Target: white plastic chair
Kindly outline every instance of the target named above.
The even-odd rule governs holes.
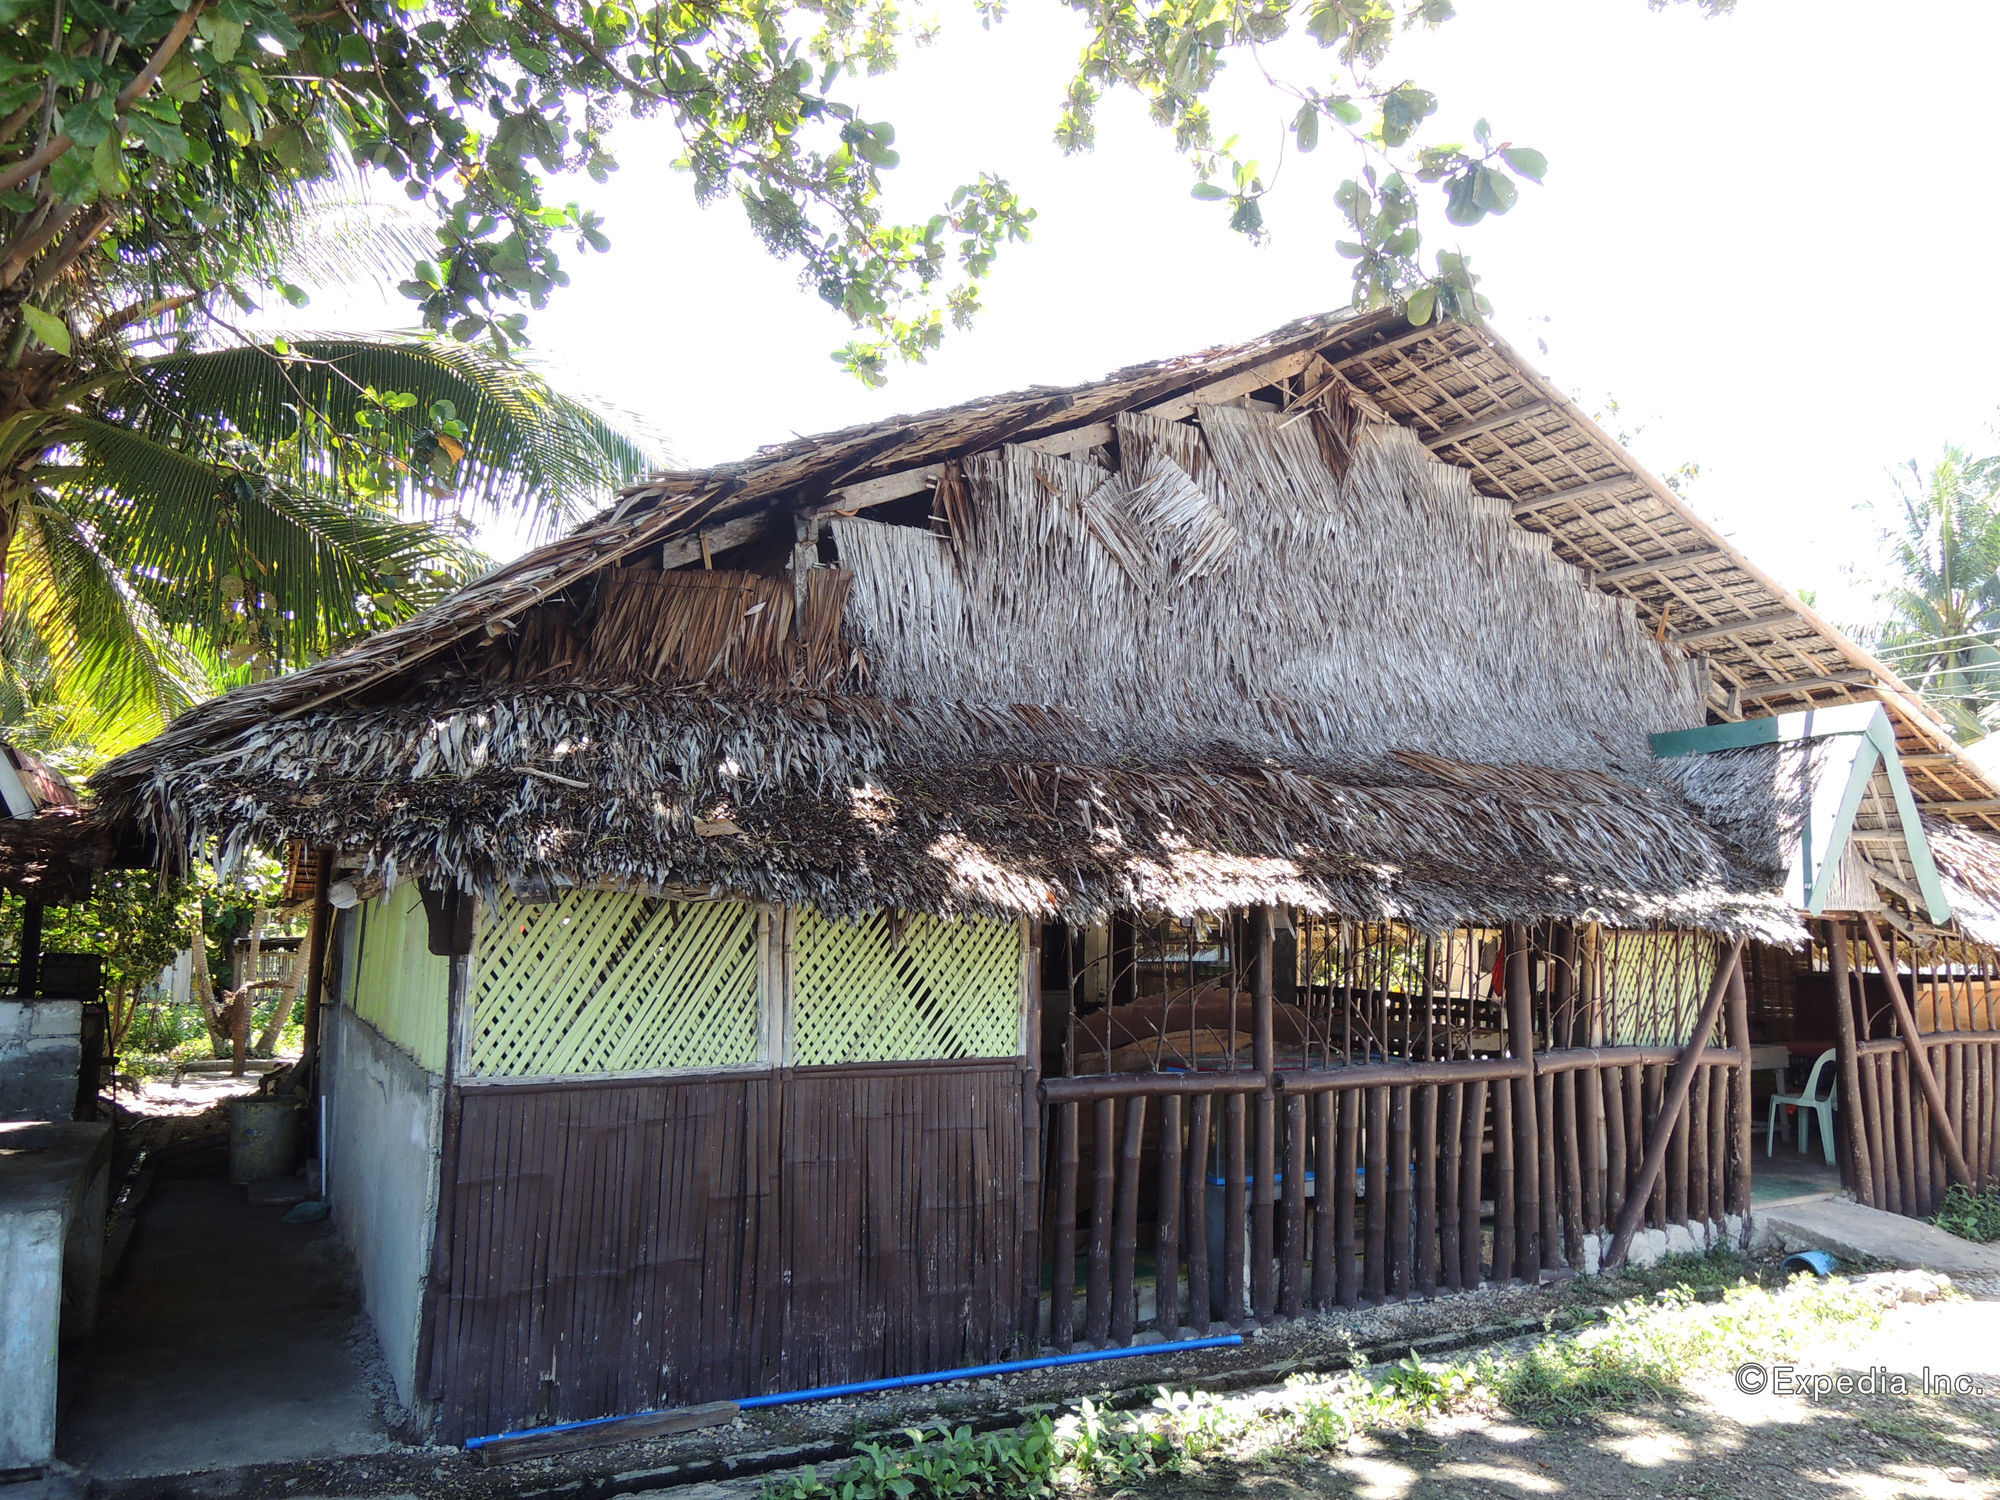
[[[1798,1150],[1802,1155],[1808,1150],[1810,1114],[1817,1113],[1825,1158],[1828,1164],[1835,1163],[1835,1144],[1833,1132],[1833,1115],[1837,1104],[1838,1076],[1829,1071],[1836,1059],[1836,1050],[1828,1049],[1815,1060],[1801,1093],[1796,1095],[1774,1094],[1770,1100],[1767,1122],[1767,1159],[1772,1153],[1779,1108],[1783,1105],[1797,1110]],[[1819,1093],[1822,1074],[1826,1075],[1826,1090],[1823,1096]]]

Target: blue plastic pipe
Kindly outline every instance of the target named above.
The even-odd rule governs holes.
[[[743,1398],[736,1403],[742,1410],[827,1399],[1046,1368],[1094,1363],[1122,1358],[1241,1346],[1245,1340],[1239,1334],[1174,1342],[1090,1351],[807,1389],[800,1391]],[[469,1453],[504,1438],[539,1436],[601,1427],[656,1413],[650,1412],[577,1421],[467,1439],[464,1446]]]
[[[1169,1354],[1243,1345],[1242,1335],[1229,1335],[1183,1341],[1081,1352],[814,1388],[799,1391],[743,1398],[737,1403],[743,1410],[873,1393],[922,1385],[994,1376],[1038,1369],[1087,1364],[1130,1357]]]

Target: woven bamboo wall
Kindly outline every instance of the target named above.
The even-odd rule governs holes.
[[[835,923],[806,908],[797,914],[794,942],[791,1032],[793,1064],[803,1066],[869,1061],[1010,1057],[1019,1053],[1023,950],[1018,922],[981,919],[946,921],[918,914],[879,913],[860,923]]]
[[[482,913],[471,1007],[471,1070],[484,1076],[537,1076],[750,1065],[763,1061],[759,918],[755,909],[742,903],[668,900],[621,892],[573,891],[551,904],[525,905],[504,894]]]
[[[462,1091],[459,1153],[443,1185],[443,1275],[434,1281],[425,1395],[439,1401],[439,1436],[448,1441],[505,1430],[1001,1358],[1013,1339],[1022,1207],[1022,1076],[1013,1062],[809,1074],[495,1085]]]
[[[446,1058],[449,994],[449,960],[429,953],[428,924],[419,888],[409,882],[364,906],[353,1002],[357,1014],[426,1069],[442,1073]]]

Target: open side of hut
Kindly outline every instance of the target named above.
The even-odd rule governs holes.
[[[641,485],[592,524],[315,668],[207,704],[97,778],[102,810],[181,852],[295,844],[319,853],[311,1019],[330,1108],[330,1191],[403,1395],[446,1439],[1062,1348],[1300,1316],[1308,1309],[1597,1266],[1645,1235],[1693,1247],[1741,1226],[1750,1203],[1754,1024],[1786,1025],[1819,959],[1801,919],[1876,902],[1898,932],[1950,923],[1932,892],[1986,888],[1984,843],[1946,846],[1921,819],[1989,819],[2000,800],[1893,678],[1766,580],[1485,332],[1382,317],[1310,319],[1247,346],[781,446],[740,465]],[[1882,702],[1844,735],[1655,749],[1757,705]],[[1894,834],[1902,852],[1856,865],[1847,852]]]

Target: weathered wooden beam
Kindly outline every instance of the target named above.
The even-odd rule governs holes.
[[[1528,420],[1556,409],[1559,403],[1551,399],[1541,399],[1481,414],[1429,434],[1418,434],[1425,445],[1433,450],[1465,441],[1504,426]]]
[[[1685,648],[1704,644],[1738,635],[1798,622],[1802,617],[1797,610],[1783,609],[1752,615],[1742,619],[1672,633],[1669,638],[1676,644]]]
[[[704,539],[710,555],[755,540],[771,522],[771,517],[765,514],[735,518],[714,527],[702,529],[671,539],[662,544],[662,568],[670,571],[702,560]]]
[[[1786,694],[1839,686],[1872,686],[1877,682],[1875,673],[1866,669],[1856,669],[1820,675],[1746,686],[1741,689],[1739,696],[1743,702],[1752,702]]]
[[[1906,768],[1911,767],[1949,766],[1963,763],[1966,757],[1954,752],[1916,752],[1900,755],[1901,762]]]
[[[1632,473],[1622,473],[1615,476],[1564,489],[1513,501],[1511,507],[1513,517],[1518,520],[1565,503],[1574,503],[1642,482]]]
[[[1591,583],[1600,588],[1634,579],[1714,560],[1724,555],[1720,546],[1702,546],[1683,552],[1594,572],[1590,576]]]
[[[1692,1038],[1674,1065],[1636,1178],[1629,1187],[1613,1238],[1600,1265],[1606,1275],[1621,1268],[1641,1221],[1654,1184],[1662,1170],[1680,1112],[1684,1106],[1708,1040],[1718,1020],[1731,980],[1741,961],[1744,941],[1738,938],[1716,973]]]
[[[1893,1003],[1908,1058],[1909,1069],[1928,1103],[1933,1131],[1943,1144],[1945,1157],[1953,1176],[1971,1192],[1974,1182],[1954,1122],[1930,1064],[1896,965],[1871,915],[1863,912],[1859,918]]]

